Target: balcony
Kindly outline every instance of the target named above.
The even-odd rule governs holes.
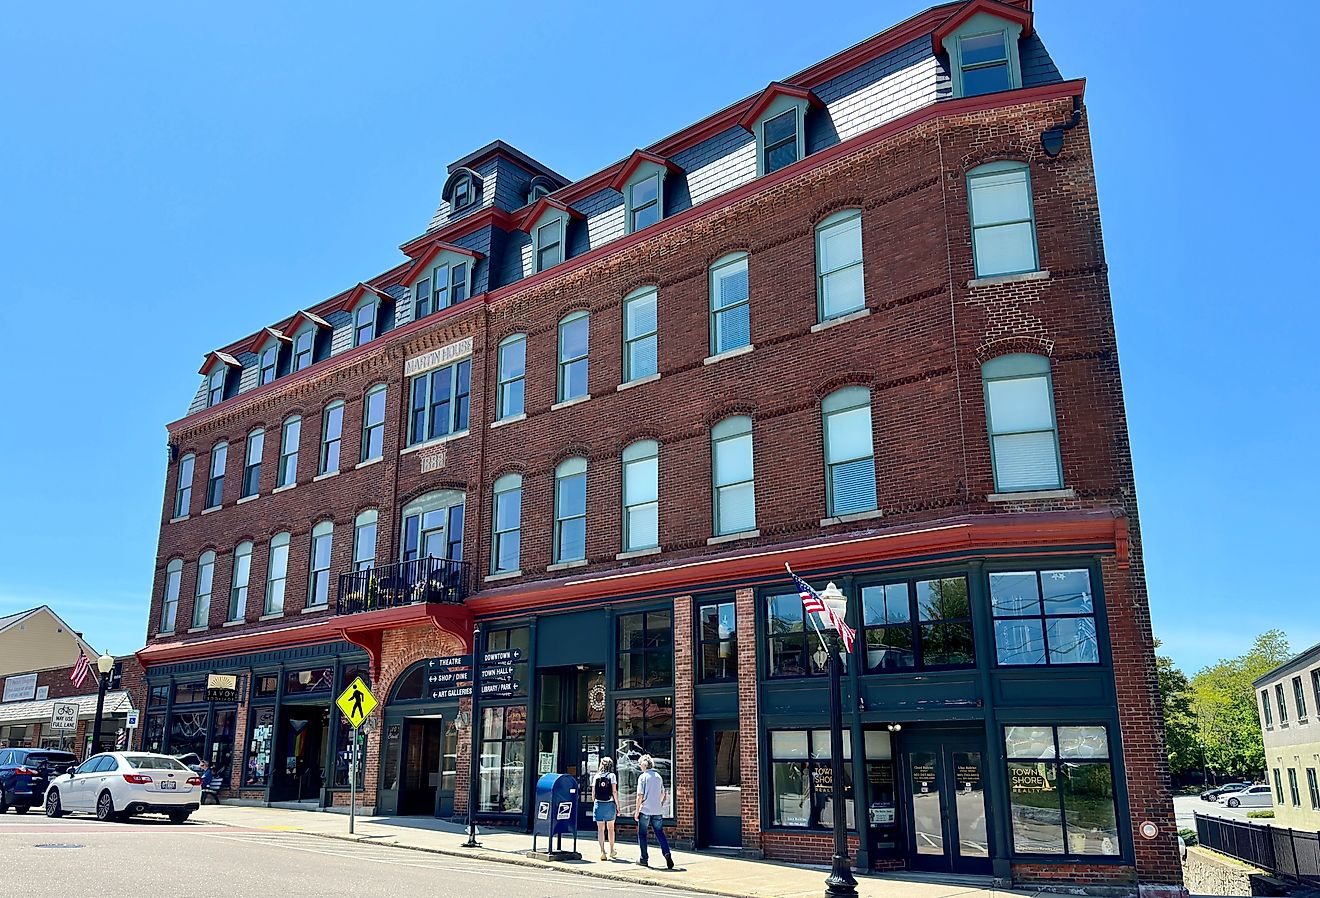
[[[336,611],[340,615],[354,614],[425,603],[462,604],[468,595],[471,578],[471,563],[427,557],[414,560],[341,574],[339,578]]]

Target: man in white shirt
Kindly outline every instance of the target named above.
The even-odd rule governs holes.
[[[648,852],[648,828],[654,830],[668,869],[675,868],[668,841],[663,830],[665,789],[662,777],[653,768],[653,761],[650,755],[643,755],[638,762],[642,772],[637,782],[637,793],[636,818],[638,825],[638,839],[640,851],[639,865],[649,867]]]

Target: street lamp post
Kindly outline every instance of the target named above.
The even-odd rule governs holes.
[[[834,849],[831,872],[826,881],[825,896],[852,898],[857,895],[856,881],[851,870],[851,860],[848,852],[846,815],[843,776],[843,754],[841,683],[842,662],[837,645],[831,642],[829,649],[830,729],[831,737],[831,773]],[[846,604],[846,597],[832,581],[820,594],[821,598],[833,606],[837,603]]]
[[[472,635],[472,686],[470,728],[470,755],[468,777],[468,796],[467,809],[468,839],[460,846],[467,848],[482,847],[477,838],[476,813],[476,805],[478,798],[478,782],[480,759],[480,721],[478,704],[481,688],[481,628],[474,624]]]
[[[109,677],[114,665],[114,657],[103,653],[97,660],[97,665],[100,675],[91,749],[91,754],[95,754],[99,750],[100,734],[101,736],[104,700],[109,681]]]

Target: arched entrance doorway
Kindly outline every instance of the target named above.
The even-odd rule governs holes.
[[[384,709],[384,733],[377,805],[379,814],[452,816],[457,775],[458,732],[456,727],[457,701],[437,702],[431,700],[427,684],[428,662],[424,660],[413,664],[396,680]]]

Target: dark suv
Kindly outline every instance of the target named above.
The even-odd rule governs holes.
[[[74,768],[78,759],[70,752],[51,749],[17,748],[0,749],[0,813],[4,813],[11,804],[17,813],[24,815],[32,806],[42,806],[48,781]]]

